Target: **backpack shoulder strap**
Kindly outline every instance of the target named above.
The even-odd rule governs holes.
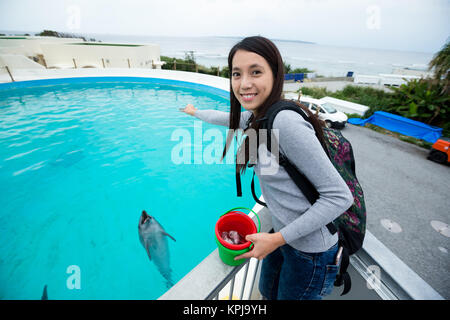
[[[290,110],[295,112],[299,114],[303,117],[305,121],[309,122],[309,118],[305,113],[295,102],[287,100],[280,100],[269,108],[264,118],[259,121],[264,121],[262,127],[267,129],[268,135],[273,126],[273,123],[277,114],[281,111],[286,110]],[[267,148],[270,153],[271,151],[271,140],[269,135],[267,142]]]
[[[279,164],[284,167],[288,174],[297,186],[302,192],[311,204],[311,205],[315,203],[319,197],[319,193],[314,186],[303,173],[302,173],[291,163],[287,157],[280,153],[279,154]],[[263,123],[262,128],[266,128],[268,136],[267,139],[267,148],[270,153],[271,151],[271,139],[270,134],[275,117],[280,111],[287,110],[291,110],[299,114],[309,123],[309,118],[305,113],[295,102],[286,100],[280,100],[280,101],[271,106],[267,112],[265,117],[262,120],[266,123]],[[326,225],[331,234],[335,234],[337,230],[336,226],[331,222]],[[327,155],[329,155],[327,149],[326,151]],[[253,189],[252,192],[254,194]]]

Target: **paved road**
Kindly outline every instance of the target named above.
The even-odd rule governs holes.
[[[433,162],[426,159],[428,151],[424,149],[363,127],[349,125],[341,132],[352,144],[356,160],[356,173],[364,191],[368,217],[367,227],[373,235],[382,242],[395,254],[446,299],[450,299],[450,259],[448,251],[450,251],[450,238],[438,233],[429,223],[434,220],[450,224],[450,167]],[[384,219],[388,219],[398,224],[402,231],[397,233],[391,232],[380,223]]]

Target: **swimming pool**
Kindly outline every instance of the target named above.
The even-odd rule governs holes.
[[[2,235],[0,246],[0,299],[40,299],[45,285],[48,285],[48,299],[156,299],[167,290],[164,279],[149,259],[139,240],[137,226],[142,209],[155,217],[176,241],[169,240],[170,259],[174,282],[179,280],[216,248],[214,237],[214,225],[219,216],[229,208],[240,206],[250,206],[254,203],[250,192],[244,192],[243,198],[236,198],[233,164],[195,164],[193,160],[202,151],[194,138],[191,144],[192,159],[190,163],[174,164],[172,151],[179,142],[170,138],[176,129],[188,130],[193,138],[196,119],[177,110],[190,102],[200,109],[214,109],[228,111],[229,102],[225,91],[203,85],[164,79],[124,78],[76,78],[70,79],[46,80],[0,85],[0,231]],[[225,128],[202,123],[203,132],[212,128],[220,130],[225,138]],[[243,189],[249,191],[250,172],[243,177]],[[219,141],[209,141],[218,145],[224,147]]]

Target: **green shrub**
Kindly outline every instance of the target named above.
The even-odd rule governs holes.
[[[184,59],[185,63],[192,64],[196,64],[195,56],[194,55],[194,51],[188,51],[184,53],[186,54],[185,55]]]
[[[394,88],[395,92],[393,102],[389,107],[390,111],[391,112],[419,121],[424,122],[431,125],[435,125],[439,126],[446,125],[448,131],[448,123],[450,120],[449,110],[450,112],[450,96],[443,93],[444,86],[443,82],[439,82],[428,79],[413,79],[406,84],[402,84],[399,88]]]
[[[301,89],[303,95],[307,95],[317,99],[320,99],[326,96],[330,96],[333,94],[324,87],[305,87]]]
[[[350,120],[350,118],[362,118],[362,116],[360,114],[356,113],[346,113],[344,112]]]
[[[220,75],[221,77],[230,78],[230,74],[228,66],[224,67],[223,67],[220,72]]]
[[[66,33],[58,32],[51,30],[43,30],[42,32],[34,34],[36,35],[34,36],[46,36],[50,37],[67,38],[80,38],[85,42],[87,42],[87,39],[83,36],[70,33]],[[89,38],[89,41],[92,42],[102,42],[99,40],[97,40],[93,38]],[[29,34],[23,34],[26,36],[28,35],[29,37]]]
[[[297,68],[293,69],[290,73],[311,73],[315,71],[310,70],[307,68]]]
[[[180,71],[184,71],[195,72],[195,63],[194,65],[191,61],[184,59],[174,58],[163,56],[161,56],[161,60],[165,62],[167,62],[162,66],[162,70],[163,69],[173,70],[175,62],[176,62],[176,70]]]
[[[161,61],[167,62],[162,66],[162,69],[173,70],[176,61],[176,70],[180,71],[184,71],[195,72],[197,67],[198,73],[207,74],[217,76],[218,74],[218,67],[207,67],[202,65],[196,64],[192,51],[185,54],[185,59],[174,58],[165,56],[161,56]],[[219,70],[219,76],[229,78],[229,72],[228,67],[224,67]]]
[[[284,73],[287,74],[291,72],[291,65],[286,63],[287,62],[283,62],[284,68]]]
[[[310,70],[307,68],[298,68],[292,69],[291,65],[286,63],[287,62],[283,62],[284,68],[284,70],[285,74],[294,73],[311,73],[315,71]]]
[[[366,118],[370,116],[376,111],[385,111],[385,107],[390,105],[392,101],[392,93],[386,92],[385,91],[369,87],[364,87],[348,85],[344,87],[344,89],[331,94],[333,97],[344,100],[364,105],[369,107],[369,110],[365,114]]]
[[[393,92],[388,92],[370,87],[364,87],[348,85],[341,90],[335,92],[331,92],[321,87],[301,88],[303,94],[318,99],[328,96],[368,106],[369,108],[364,115],[364,118],[369,118],[375,111],[383,111],[399,115],[435,126],[443,128],[443,136],[450,136],[450,96],[445,94],[444,83],[429,79],[415,79],[406,83],[397,88],[393,87]]]

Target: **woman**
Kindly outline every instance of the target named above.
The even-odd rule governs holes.
[[[318,139],[323,139],[321,125],[316,117],[306,108],[302,108],[310,115],[312,125],[295,112],[290,110],[285,110],[278,113],[273,123],[273,130],[278,130],[280,151],[304,174],[320,193],[320,197],[312,206],[281,166],[275,174],[263,174],[260,163],[256,162],[254,170],[259,179],[262,194],[271,214],[274,233],[261,233],[249,235],[245,238],[254,243],[254,249],[235,258],[237,259],[253,257],[263,259],[259,287],[261,293],[265,299],[320,299],[331,292],[339,266],[335,262],[337,250],[338,235],[329,233],[326,225],[347,210],[353,202],[353,197],[346,184],[329,160]],[[281,99],[284,77],[283,63],[279,51],[270,40],[260,36],[245,38],[234,46],[229,53],[228,63],[231,74],[230,93],[230,113],[213,110],[199,110],[189,103],[182,111],[209,123],[228,126],[231,130],[223,154],[224,158],[233,134],[239,128],[251,128],[258,131],[260,124],[258,120],[263,118],[269,107]],[[244,172],[251,156],[240,148],[236,157],[245,161],[236,161],[236,172]],[[257,157],[274,157],[267,150],[266,145],[261,143],[257,149]],[[246,111],[241,113],[241,105]],[[248,137],[243,143],[248,145]]]

